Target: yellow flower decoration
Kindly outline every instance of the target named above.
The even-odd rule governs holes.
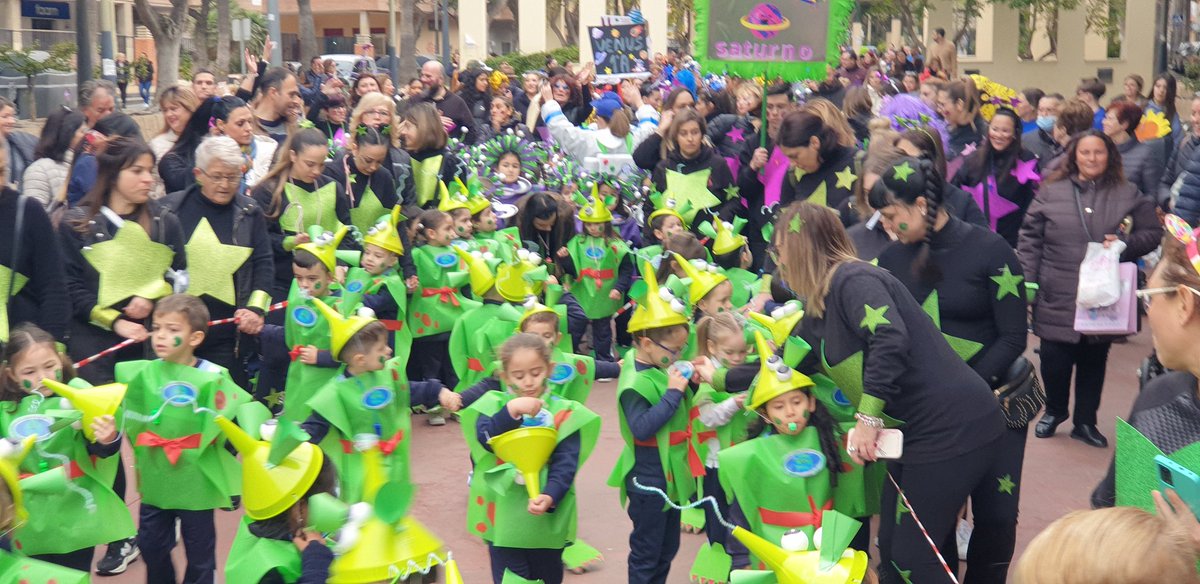
[[[1162,138],[1173,132],[1170,123],[1162,112],[1150,111],[1146,111],[1141,119],[1140,123],[1135,132],[1138,139],[1143,142],[1156,139]]]
[[[984,76],[976,74],[970,76],[979,92],[982,105],[980,113],[985,120],[990,122],[998,108],[1015,109],[1015,105],[1019,102],[1020,97],[1016,91],[1006,86],[995,82]]]
[[[489,83],[494,93],[495,92],[499,92],[501,88],[509,83],[509,79],[507,75],[498,70],[494,70],[489,77]]]

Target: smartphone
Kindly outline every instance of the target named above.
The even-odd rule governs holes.
[[[1200,518],[1200,475],[1184,467],[1178,463],[1162,455],[1157,455],[1154,460],[1158,471],[1160,485],[1165,489],[1173,489],[1190,508],[1193,514]]]
[[[899,459],[903,453],[903,432],[898,429],[889,429],[885,428],[878,431],[875,447],[875,454],[877,459]],[[848,442],[853,439],[855,430],[851,429],[848,435]]]

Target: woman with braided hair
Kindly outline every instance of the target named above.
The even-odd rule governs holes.
[[[880,212],[885,226],[897,236],[898,244],[890,246],[878,257],[878,265],[894,274],[933,319],[959,356],[994,389],[1005,384],[1008,370],[1026,348],[1026,307],[1022,270],[1013,250],[999,234],[954,217],[942,203],[943,181],[931,160],[924,158],[902,158],[877,181],[867,197],[871,206]],[[985,481],[971,495],[976,525],[968,552],[968,581],[1004,582],[1015,544],[1019,487],[1028,425],[1007,429],[994,449],[1013,485],[1012,491],[997,491],[995,484]],[[956,545],[943,546],[943,555],[954,555]]]

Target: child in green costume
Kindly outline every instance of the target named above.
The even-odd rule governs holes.
[[[747,221],[737,216],[731,223],[718,220],[703,223],[697,227],[698,231],[708,239],[708,246],[711,252],[713,263],[720,267],[733,286],[731,301],[734,307],[739,308],[745,306],[754,295],[760,291],[761,285],[759,275],[747,270],[753,263],[753,257],[746,237],[740,233]]]
[[[188,561],[187,573],[198,579],[211,577],[216,568],[213,509],[231,507],[230,497],[239,493],[237,461],[225,448],[213,419],[219,415],[230,418],[252,399],[234,383],[224,368],[194,357],[194,350],[204,342],[209,315],[204,303],[194,296],[175,294],[160,301],[155,308],[150,342],[159,360],[118,363],[117,380],[126,384],[124,426],[133,443],[141,499],[138,542],[146,567],[148,582],[169,581],[176,577],[171,557],[177,520]]]
[[[30,517],[24,506],[24,497],[19,465],[31,449],[36,438],[31,435],[18,446],[7,440],[0,440],[0,530],[7,534],[18,528]],[[0,582],[15,582],[71,584],[88,584],[90,572],[71,569],[39,560],[24,557],[0,548]],[[61,518],[55,515],[56,520]]]
[[[415,380],[438,380],[447,387],[455,387],[458,382],[449,351],[449,339],[455,323],[469,310],[477,307],[479,303],[464,296],[460,289],[468,281],[468,273],[463,271],[461,259],[450,245],[456,236],[450,215],[438,210],[430,210],[422,213],[418,219],[417,230],[425,244],[415,248],[412,252],[419,280],[419,288],[413,293],[408,314],[408,324],[414,337],[412,356],[408,361],[408,377]],[[429,423],[440,426],[446,422],[438,415],[431,414]]]
[[[410,355],[400,355],[393,360],[386,327],[366,311],[343,319],[334,309],[322,305],[317,307],[331,325],[331,352],[344,364],[333,379],[317,391],[307,404],[311,413],[302,426],[314,444],[319,444],[327,457],[335,464],[339,472],[340,498],[350,503],[362,501],[364,496],[362,451],[354,446],[366,436],[373,437],[384,456],[385,473],[389,479],[410,483],[409,445],[411,441],[410,405],[419,405],[429,408],[440,406],[454,412],[461,404],[459,396],[435,381],[417,381],[409,384],[402,367]]]
[[[491,253],[502,260],[511,261],[515,259],[520,245],[519,230],[514,226],[498,230],[499,220],[493,207],[489,201],[487,206],[477,210],[473,210],[471,215],[472,229],[474,236],[473,248],[486,253]]]
[[[336,493],[338,472],[317,446],[303,441],[304,433],[294,431],[294,425],[280,427],[270,420],[257,429],[261,441],[227,419],[218,417],[215,421],[241,455],[243,503],[246,515],[240,523],[224,567],[226,582],[265,583],[326,582],[334,555],[321,533],[309,528],[309,499],[314,495]]]
[[[599,433],[600,418],[581,404],[547,393],[552,354],[541,337],[521,332],[505,343],[500,350],[501,377],[509,391],[491,391],[463,413],[463,426],[476,468],[471,481],[468,512],[468,528],[488,542],[494,584],[502,584],[506,569],[523,578],[557,584],[563,579],[563,548],[574,539],[577,519],[573,484],[578,470],[590,455]]]
[[[781,357],[775,355],[762,334],[756,333],[760,371],[745,401],[745,408],[755,413],[768,428],[763,435],[722,450],[719,456],[722,486],[731,501],[731,518],[734,523],[787,550],[804,551],[820,547],[823,512],[834,510],[852,516],[860,516],[865,505],[861,467],[842,456],[843,430],[812,392],[814,384],[809,378],[785,365]],[[731,540],[730,547],[734,568],[752,567],[762,569],[764,565],[735,540]],[[850,547],[861,550],[868,544],[869,530],[860,530]]]
[[[409,293],[417,288],[418,280],[415,274],[407,278],[403,277],[397,265],[406,252],[401,235],[406,219],[397,205],[388,216],[381,218],[368,232],[364,240],[364,250],[360,259],[360,267],[348,270],[342,290],[342,312],[357,309],[360,304],[372,309],[379,318],[384,321],[392,332],[392,346],[397,353],[406,354],[411,350],[412,332],[406,321]]]
[[[686,232],[688,225],[680,212],[674,199],[655,194],[650,197],[655,202],[656,210],[647,217],[643,239],[645,245],[637,251],[637,258],[639,262],[649,261],[657,268],[664,250],[664,244],[670,236]]]
[[[628,328],[634,337],[635,348],[626,357],[618,383],[620,427],[625,447],[608,481],[609,485],[620,489],[623,504],[628,498],[628,512],[634,526],[630,539],[628,582],[636,584],[665,581],[679,545],[680,515],[678,510],[665,508],[659,495],[637,488],[634,484],[660,489],[676,504],[685,505],[696,492],[696,479],[704,474],[697,438],[692,431],[687,378],[679,367],[672,367],[687,343],[689,327],[685,304],[664,288],[660,289],[652,267],[646,262],[643,266],[643,277],[646,282],[646,294],[640,298]]]
[[[112,488],[121,441],[113,416],[125,392],[124,386],[115,383],[94,390],[90,395],[103,411],[88,406],[82,420],[73,408],[56,395],[56,388],[72,383],[62,391],[74,396],[76,388],[91,387],[84,380],[76,378],[69,359],[56,348],[55,338],[34,325],[22,325],[13,329],[5,349],[0,414],[0,426],[7,438],[19,442],[32,435],[37,438],[34,449],[21,463],[21,473],[32,475],[27,482],[65,473],[70,485],[63,489],[36,489],[26,484],[25,505],[30,511],[30,518],[13,533],[13,545],[24,554],[49,562],[85,572],[91,571],[94,546],[132,537],[136,531],[128,510]],[[75,421],[87,424],[87,431],[75,428]]]
[[[591,325],[594,352],[597,360],[614,361],[612,353],[612,318],[624,302],[624,297],[632,285],[634,268],[628,245],[615,233],[612,222],[613,216],[594,186],[592,196],[581,209],[578,216],[583,223],[584,233],[576,235],[561,249],[557,251],[558,262],[565,274],[574,280],[570,288]],[[586,324],[580,323],[575,328],[582,330],[586,328]]]

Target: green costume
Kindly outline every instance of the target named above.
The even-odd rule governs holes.
[[[336,212],[336,200],[339,195],[336,182],[329,182],[313,191],[308,191],[299,186],[289,182],[284,185],[284,194],[287,199],[287,205],[279,218],[280,227],[287,233],[306,233],[311,226],[320,226],[324,231],[336,232],[341,225]],[[380,213],[373,218],[378,218]]]
[[[22,584],[88,584],[90,576],[88,573],[25,557],[13,553],[0,550],[0,581],[4,582]]]
[[[351,314],[359,308],[365,295],[390,294],[397,308],[396,319],[383,321],[393,333],[393,347],[396,354],[409,354],[412,342],[412,334],[407,322],[408,292],[401,273],[394,267],[376,277],[362,268],[353,267],[348,270],[341,294],[341,314]]]
[[[34,475],[23,481],[23,485],[65,471],[70,483],[65,490],[52,489],[40,490],[31,485],[23,486],[24,506],[29,510],[29,519],[13,532],[13,546],[26,555],[61,554],[128,538],[136,533],[129,510],[111,488],[119,460],[118,456],[103,458],[91,456],[87,449],[88,441],[81,430],[74,429],[71,424],[80,419],[79,413],[56,396],[44,397],[38,394],[25,397],[18,403],[8,403],[0,413],[0,424],[6,437],[18,441],[30,435],[38,435],[38,440],[20,465],[21,473]],[[89,387],[86,382],[81,379],[71,382],[76,387]]]
[[[451,332],[455,323],[467,310],[477,307],[479,303],[464,296],[459,288],[466,283],[466,273],[461,271],[459,257],[450,247],[423,246],[412,249],[412,256],[421,286],[413,293],[408,315],[409,325],[414,338],[418,338]]]
[[[761,285],[759,275],[740,268],[724,269],[724,274],[732,284],[733,290],[731,301],[735,308],[740,308],[746,305],[753,296],[759,292]]]
[[[309,299],[294,282],[289,295],[285,325],[285,343],[289,349],[306,346],[313,346],[320,350],[329,351],[331,334],[328,321],[310,303],[319,302],[336,307],[340,297],[328,295],[318,299]],[[284,410],[289,419],[300,422],[307,418],[309,411],[307,403],[313,394],[337,374],[337,368],[303,364],[298,358],[289,363],[284,396]]]
[[[754,413],[740,408],[729,422],[714,429],[722,451],[747,439],[747,435],[749,423],[756,417]],[[738,394],[714,389],[710,384],[701,384],[694,399],[697,404],[708,402],[719,404],[729,399],[735,398]]]
[[[368,185],[358,201],[358,205],[349,210],[352,225],[362,234],[366,235],[379,220],[381,216],[385,216],[390,212],[389,208],[384,207],[369,185]]]
[[[839,474],[837,489],[832,485],[826,457],[821,448],[817,428],[807,427],[797,435],[774,434],[747,441],[720,452],[720,481],[730,501],[736,501],[747,521],[749,531],[779,546],[784,535],[793,530],[802,530],[811,543],[825,511],[835,510],[854,517],[863,516],[866,506],[861,467],[843,458],[843,470],[849,465],[850,471]],[[763,568],[758,559],[751,557],[751,567]]]
[[[284,582],[291,583],[297,581],[302,573],[301,554],[293,541],[257,537],[248,530],[251,519],[244,517],[239,526],[226,561],[225,580],[229,582],[257,583],[274,570]]]
[[[634,251],[639,265],[645,262],[649,262],[657,268],[658,264],[661,259],[663,252],[663,247],[659,244],[642,247]]]
[[[116,378],[128,386],[125,402],[124,429],[134,446],[137,472],[137,483],[143,502],[164,509],[207,510],[230,506],[230,496],[240,493],[240,465],[224,447],[225,440],[212,418],[218,414],[232,420],[242,405],[251,403],[252,397],[234,383],[225,368],[203,361],[201,367],[190,367],[160,360],[117,363]]]
[[[475,469],[470,488],[468,512],[468,530],[494,546],[531,549],[561,549],[574,540],[577,523],[575,489],[571,487],[561,501],[556,501],[554,512],[534,516],[527,511],[529,499],[525,486],[514,481],[520,474],[511,464],[503,462],[479,444],[476,435],[476,423],[480,416],[494,416],[515,397],[512,393],[495,391],[482,396],[462,415],[462,427],[472,451]],[[594,447],[600,430],[600,418],[581,404],[552,394],[546,397],[544,409],[536,416],[525,420],[524,426],[554,426],[557,430],[557,444],[577,432],[580,438],[579,469],[583,466]],[[549,465],[541,470],[541,479],[544,486]]]
[[[552,355],[552,367],[548,380],[552,393],[559,396],[582,404],[586,403],[594,384],[596,371],[595,362],[592,357],[565,352],[556,347]]]
[[[441,173],[444,155],[434,155],[423,160],[411,159],[411,166],[413,174],[415,191],[417,199],[417,206],[426,207],[429,202],[435,200],[438,194],[438,185],[441,178]]]
[[[506,263],[511,263],[516,258],[516,251],[521,245],[519,233],[516,227],[510,227],[489,233],[475,232],[473,239],[474,244],[472,251],[477,250],[483,252],[489,252]]]
[[[493,373],[492,363],[498,358],[497,352],[502,344],[513,336],[523,313],[521,309],[506,302],[487,300],[474,309],[468,311],[454,324],[449,343],[449,351],[451,362],[460,381],[455,391],[460,393]]]
[[[609,295],[616,285],[620,265],[630,251],[624,240],[592,237],[581,234],[572,238],[566,246],[576,269],[577,277],[570,289],[588,318],[593,320],[611,317],[624,303],[623,298],[611,299]]]
[[[411,438],[410,402],[410,389],[404,366],[408,356],[400,356],[385,363],[383,369],[350,377],[344,376],[344,368],[309,400],[307,406],[330,423],[330,430],[320,444],[321,449],[338,470],[341,499],[350,503],[362,502],[364,472],[362,452],[354,447],[354,438],[362,433],[377,436],[387,479],[410,483],[409,445]]]
[[[621,432],[625,445],[618,461],[608,480],[608,485],[620,489],[622,505],[626,499],[625,480],[634,467],[634,447],[649,446],[657,448],[667,486],[666,492],[673,502],[682,505],[687,504],[697,490],[696,478],[704,475],[703,460],[700,455],[701,446],[692,428],[693,409],[690,398],[685,398],[670,420],[660,428],[653,440],[643,444],[636,443],[629,429],[623,408],[618,407]],[[651,405],[657,404],[668,391],[668,377],[665,369],[653,368],[640,371],[636,370],[636,351],[632,350],[626,354],[618,384],[618,405],[624,393],[634,391]]]
[[[22,274],[15,272],[7,266],[0,264],[0,288],[8,292],[10,283],[12,282],[12,296],[17,295],[28,281],[28,277]],[[7,301],[2,305],[0,305],[0,342],[7,342],[9,335],[8,308]],[[15,282],[11,281],[15,277]]]

